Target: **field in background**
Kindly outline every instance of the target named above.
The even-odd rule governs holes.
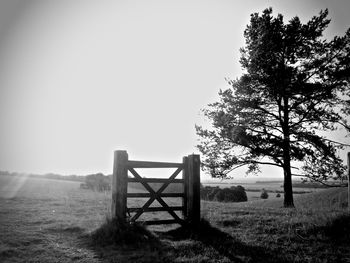
[[[282,209],[283,198],[263,200],[255,200],[242,203],[222,203],[201,201],[202,217],[209,221],[213,228],[205,229],[200,235],[190,235],[176,230],[176,226],[161,226],[150,228],[160,241],[156,244],[146,244],[142,247],[116,246],[104,247],[91,242],[90,233],[99,227],[110,213],[111,192],[95,192],[79,188],[79,182],[7,176],[0,176],[0,262],[205,262],[350,262],[349,238],[350,234],[350,216],[346,214],[346,189],[337,189],[319,190],[315,193],[296,196],[295,201],[297,209]],[[131,200],[128,205],[140,206],[140,200]],[[158,214],[154,216],[163,217]]]
[[[283,198],[283,181],[258,181],[256,182],[248,182],[226,183],[203,183],[204,186],[213,186],[213,187],[217,186],[221,188],[228,188],[234,186],[240,185],[244,187],[247,195],[248,201],[251,201],[261,199],[260,197],[262,189],[267,190],[269,195],[268,199],[279,199]],[[293,187],[294,196],[296,197],[303,194],[308,193],[313,193],[322,190],[322,188],[307,187],[307,183],[304,187]],[[280,192],[281,197],[276,197],[278,192]]]

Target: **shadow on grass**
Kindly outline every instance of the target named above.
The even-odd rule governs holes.
[[[88,235],[82,236],[87,248],[93,252],[99,262],[214,262],[290,262],[295,259],[290,251],[297,253],[294,246],[283,253],[280,246],[272,247],[244,243],[237,238],[213,226],[208,221],[203,220],[195,226],[183,226],[175,229],[164,231],[155,231],[151,232],[144,227],[136,224],[132,225],[126,225],[114,220],[108,220],[99,229]],[[350,215],[345,215],[336,218],[325,225],[308,230],[307,239],[298,241],[309,247],[314,246],[317,252],[319,248],[326,251],[321,255],[312,253],[305,255],[308,258],[318,257],[333,260],[341,257],[335,257],[330,258],[329,251],[324,249],[323,243],[328,244],[348,244],[350,241]],[[322,235],[322,238],[318,237],[307,241],[310,237]],[[316,244],[310,243],[311,241],[319,243]],[[299,258],[298,262],[303,260]]]
[[[91,239],[93,244],[101,246],[116,245],[124,246],[142,247],[146,244],[158,245],[159,241],[156,236],[144,227],[138,224],[130,224],[119,221],[115,219],[106,219],[106,222],[100,227],[91,233]]]
[[[207,247],[210,247],[217,251],[219,255],[221,255],[227,258],[232,262],[289,262],[286,258],[282,257],[278,251],[269,250],[264,247],[254,246],[245,244],[237,239],[215,227],[211,226],[209,222],[203,219],[196,227],[182,227],[163,233],[159,233],[162,237],[175,241],[190,239],[199,241]]]
[[[116,220],[107,220],[102,226],[89,235],[82,237],[89,249],[93,251],[100,262],[175,262],[179,261],[194,262],[227,262],[228,259],[231,262],[289,262],[277,251],[270,250],[265,247],[254,246],[246,244],[219,229],[214,227],[207,221],[203,219],[197,226],[184,226],[164,232],[159,231],[151,232],[144,227],[136,224],[132,225],[120,223]]]
[[[324,242],[326,242],[331,245],[337,246],[343,244],[350,244],[350,214],[343,214],[333,219],[328,221],[324,226],[317,226],[309,230],[307,234],[311,236],[321,235]]]
[[[121,222],[116,219],[106,219],[104,224],[90,234],[81,235],[80,238],[85,247],[92,251],[99,263],[100,262],[165,262],[163,253],[162,245],[158,237],[157,237],[143,226],[138,224],[129,224]]]

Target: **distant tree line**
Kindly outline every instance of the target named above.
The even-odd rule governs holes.
[[[265,188],[261,189],[252,189],[248,188],[247,190],[246,188],[246,192],[259,192],[266,191],[268,193],[277,193],[282,194],[285,192],[282,190],[275,190],[263,189]],[[293,194],[304,194],[311,193],[311,191],[309,190],[301,191],[297,191],[293,190]],[[306,186],[303,188],[307,188]],[[309,188],[311,188],[310,186]],[[317,188],[316,186],[315,188]]]
[[[229,202],[244,202],[248,200],[247,197],[244,187],[240,186],[241,185],[235,186],[233,186],[229,188],[221,188],[217,186],[216,187],[206,186],[201,185],[200,192],[201,199],[210,201]]]
[[[80,188],[85,189],[90,189],[94,191],[107,191],[111,190],[111,176],[105,176],[105,175],[101,173],[96,173],[98,174],[92,174],[85,176],[85,183],[80,184]]]

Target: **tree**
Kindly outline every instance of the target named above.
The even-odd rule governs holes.
[[[84,188],[91,189],[95,191],[107,191],[111,189],[111,182],[109,177],[108,176],[104,176],[102,173],[99,173],[95,174],[91,174],[86,176],[85,179],[85,185],[81,185],[80,187],[84,189]]]
[[[260,197],[262,199],[268,199],[269,196],[267,191],[264,189],[262,189]]]
[[[350,67],[350,28],[343,37],[335,37],[329,42],[321,36],[331,20],[327,19],[328,10],[322,11],[304,25],[297,16],[284,25],[282,14],[272,17],[272,8],[263,11],[261,15],[254,13],[244,33],[246,44],[241,50],[241,63],[244,73],[239,79],[227,81],[231,88],[219,92],[220,99],[203,110],[205,116],[212,122],[210,127],[195,126],[200,139],[198,148],[203,155],[203,167],[214,177],[227,178],[234,169],[247,165],[247,173],[258,173],[261,165],[271,165],[283,168],[284,180],[284,207],[294,207],[292,187],[292,174],[303,176],[318,181],[325,181],[331,176],[342,176],[345,168],[336,151],[345,147],[344,143],[330,140],[325,136],[325,132],[343,128],[350,131],[346,118],[350,113],[350,93],[349,89]]]

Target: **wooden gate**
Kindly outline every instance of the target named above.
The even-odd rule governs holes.
[[[158,162],[136,161],[128,160],[128,155],[126,151],[114,151],[114,160],[112,186],[112,216],[126,222],[128,213],[136,213],[128,219],[131,222],[138,222],[149,225],[162,224],[170,224],[177,223],[182,225],[187,223],[194,224],[200,222],[200,160],[199,155],[190,155],[183,158],[183,163],[172,163]],[[144,178],[134,169],[139,168],[177,168],[169,178]],[[157,212],[160,211],[166,211],[172,216],[171,220],[161,220],[137,221],[140,216],[146,212]],[[140,193],[127,193],[128,182],[141,183],[148,192]],[[127,208],[127,198],[149,198],[147,202],[141,207],[135,207]],[[174,193],[164,193],[164,190],[172,183],[183,184],[184,192]],[[170,206],[164,201],[163,197],[178,197],[182,198],[182,206]],[[154,190],[148,183],[158,183],[162,184],[158,190]],[[156,199],[162,207],[149,207]],[[176,211],[182,211],[182,218],[174,212]],[[182,178],[175,178],[181,173],[182,171]],[[128,176],[129,171],[133,177]]]

